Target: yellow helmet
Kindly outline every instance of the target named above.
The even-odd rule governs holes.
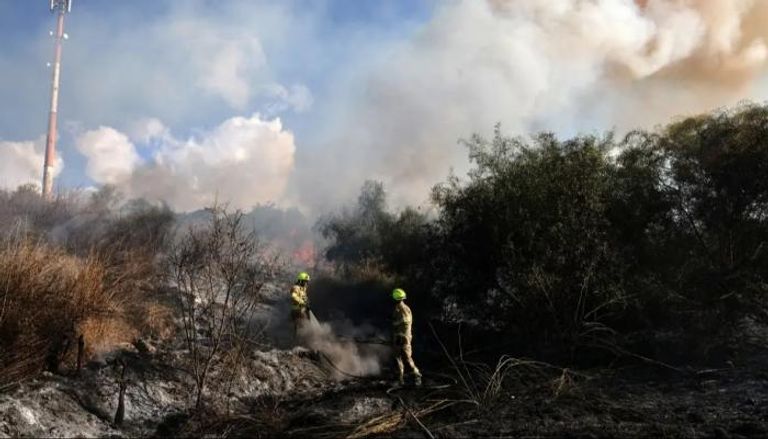
[[[401,301],[405,299],[406,295],[405,291],[399,288],[397,288],[393,290],[392,294],[392,298],[396,301]]]
[[[310,281],[310,276],[309,274],[305,272],[300,272],[297,277],[297,281],[306,281],[306,282]]]

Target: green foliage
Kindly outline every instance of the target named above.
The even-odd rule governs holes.
[[[475,135],[465,142],[474,166],[465,180],[453,176],[433,189],[432,198],[438,214],[433,220],[409,208],[395,214],[387,210],[384,189],[378,182],[365,184],[356,210],[328,219],[320,230],[330,242],[327,259],[349,268],[373,260],[403,284],[413,286],[408,295],[426,304],[428,295],[438,305],[430,311],[450,309],[458,319],[475,321],[481,326],[525,335],[531,343],[546,341],[587,344],[604,335],[648,329],[718,330],[748,314],[765,316],[768,266],[768,106],[746,105],[735,109],[681,120],[654,131],[636,131],[619,140],[612,136],[580,136],[563,141],[546,132],[529,138],[504,136],[498,126],[491,140]]]
[[[624,265],[613,246],[611,225],[606,215],[610,198],[612,165],[607,159],[613,138],[582,137],[563,142],[548,134],[537,135],[529,146],[523,139],[505,138],[497,127],[494,139],[489,142],[476,135],[466,142],[475,166],[466,185],[455,179],[434,189],[433,197],[440,210],[438,225],[443,245],[438,264],[443,272],[452,273],[452,277],[444,279],[438,289],[452,296],[464,311],[496,327],[516,327],[532,336],[549,332],[559,336],[575,337],[588,328],[584,325],[623,307],[626,301],[622,287]]]
[[[340,214],[323,219],[317,224],[322,236],[330,242],[325,254],[328,260],[337,263],[343,274],[348,275],[365,267],[379,267],[391,273],[406,274],[421,263],[424,250],[423,245],[427,222],[427,217],[416,209],[408,208],[396,214],[388,211],[385,191],[381,182],[367,181],[363,186],[355,208],[351,210],[344,210]]]
[[[745,106],[734,111],[690,118],[669,126],[660,134],[651,138],[652,147],[664,151],[667,165],[659,185],[673,206],[670,213],[675,225],[668,230],[674,246],[667,245],[664,250],[674,256],[675,273],[667,273],[668,281],[679,294],[703,307],[730,314],[759,309],[765,295],[768,276],[768,255],[766,245],[768,238],[768,182],[765,178],[768,167],[768,106]]]

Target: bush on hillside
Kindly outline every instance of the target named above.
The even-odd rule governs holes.
[[[70,367],[80,334],[85,337],[87,356],[112,349],[120,342],[129,342],[137,335],[165,338],[172,335],[172,309],[156,296],[161,266],[157,263],[158,255],[165,251],[175,219],[167,207],[153,205],[142,200],[134,200],[120,205],[119,195],[108,185],[88,197],[75,193],[57,196],[51,201],[44,200],[34,186],[23,186],[13,192],[0,191],[0,218],[7,225],[0,243],[0,386],[34,374],[46,367],[55,371],[63,361]]]
[[[748,105],[727,111],[684,119],[654,131],[637,131],[618,141],[614,136],[580,136],[563,141],[548,132],[528,138],[504,136],[498,126],[491,140],[475,135],[465,142],[473,167],[466,179],[452,178],[432,190],[437,219],[431,220],[409,209],[396,213],[387,210],[383,186],[369,183],[363,187],[357,209],[326,219],[320,228],[330,243],[326,256],[348,272],[373,260],[400,284],[413,286],[409,294],[421,315],[444,316],[447,308],[456,319],[475,321],[480,327],[517,334],[533,346],[543,342],[572,346],[637,331],[684,330],[711,334],[728,330],[743,316],[766,317],[766,286],[768,282],[768,164],[768,106]]]
[[[4,243],[0,251],[0,350],[0,386],[11,384],[16,380],[32,375],[46,367],[56,371],[61,362],[72,358],[78,335],[84,335],[90,353],[122,341],[131,341],[132,332],[126,314],[126,304],[133,298],[127,294],[124,283],[129,278],[114,276],[97,256],[81,258],[67,254],[63,250],[24,240]]]

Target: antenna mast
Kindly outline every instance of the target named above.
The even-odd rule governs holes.
[[[50,199],[51,197],[53,184],[53,169],[55,161],[56,150],[58,98],[60,81],[62,46],[62,41],[68,37],[64,32],[64,18],[65,14],[71,12],[72,4],[72,0],[50,0],[50,12],[58,14],[57,21],[57,26],[55,36],[55,47],[51,91],[51,105],[49,115],[45,159],[43,173],[43,180],[42,193],[45,198]]]

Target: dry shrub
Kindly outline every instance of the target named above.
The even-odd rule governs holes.
[[[50,368],[56,370],[59,364],[76,345],[78,331],[84,331],[87,344],[102,349],[129,332],[119,323],[124,309],[126,279],[110,271],[101,258],[95,255],[83,258],[73,256],[57,248],[24,240],[3,242],[0,248],[0,385],[9,384],[9,379],[17,380],[41,371],[46,362]],[[15,371],[10,379],[6,371]]]
[[[174,310],[168,305],[157,302],[150,299],[150,301],[146,301],[139,304],[140,312],[135,314],[136,318],[135,324],[141,334],[150,337],[161,340],[165,340],[169,339],[174,335],[176,328],[173,321],[174,315]]]
[[[0,353],[0,391],[4,390],[6,387],[18,382],[33,374],[38,373],[45,358],[45,352],[46,346],[44,342],[38,338],[30,335],[22,334],[9,346],[4,345]]]
[[[111,253],[105,254],[103,259],[109,266],[108,281],[112,283],[112,288],[118,291],[121,298],[131,298],[123,303],[125,321],[135,330],[134,335],[159,340],[167,340],[175,334],[176,328],[174,321],[174,307],[171,299],[157,287],[163,283],[153,254],[142,249],[119,249]]]
[[[265,247],[253,232],[249,232],[243,222],[244,216],[241,211],[230,212],[223,208],[215,206],[207,210],[210,214],[209,222],[188,228],[171,247],[166,263],[170,282],[175,285],[175,297],[179,304],[184,340],[189,352],[189,370],[195,380],[195,408],[200,410],[208,379],[215,366],[227,352],[247,342],[254,342],[258,337],[258,328],[250,323],[265,283],[273,278],[278,268],[274,260],[265,255]]]
[[[82,334],[87,341],[86,348],[86,354],[89,358],[110,351],[116,346],[127,343],[131,343],[138,335],[138,331],[131,325],[123,319],[118,317],[99,317],[86,318],[78,327],[78,334]]]

